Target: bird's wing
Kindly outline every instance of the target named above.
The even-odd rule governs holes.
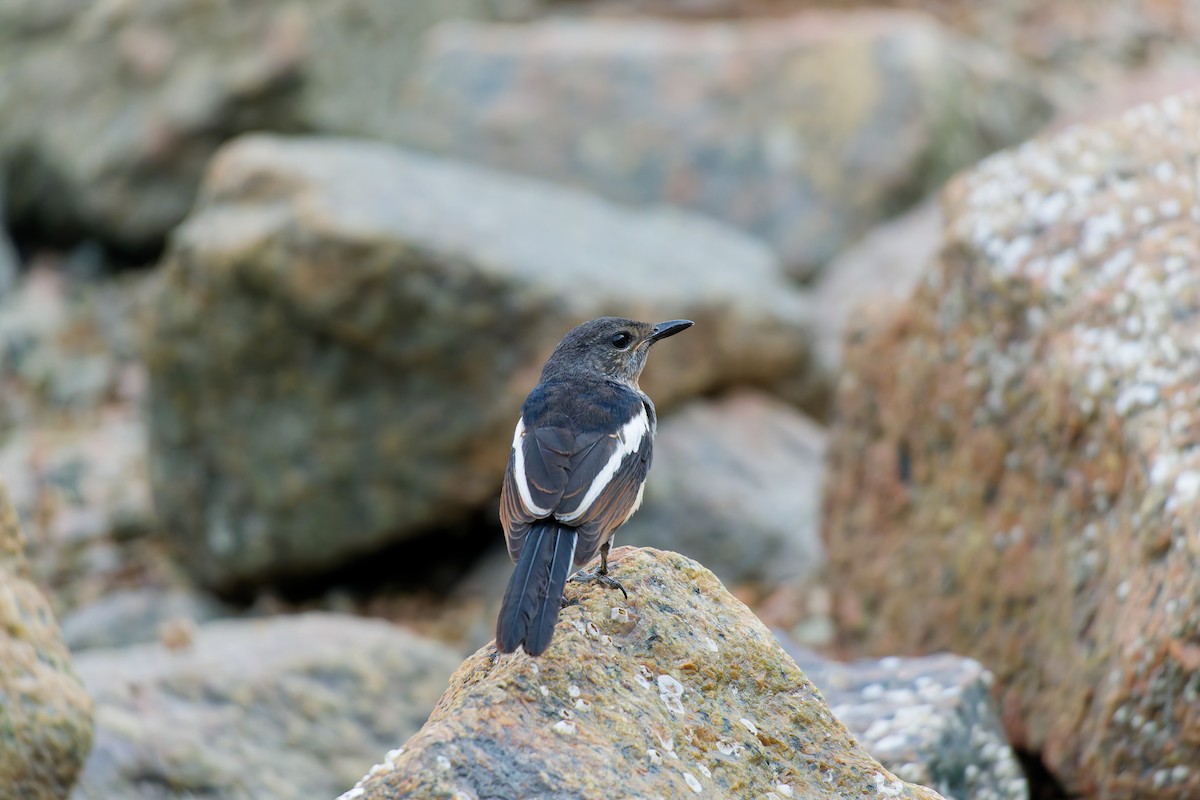
[[[533,521],[551,516],[557,508],[568,481],[568,473],[576,447],[576,437],[568,428],[550,426],[527,428],[523,416],[518,421],[502,488],[500,506],[500,518],[505,534],[510,556],[514,562],[518,561],[530,525]]]
[[[638,401],[636,410],[614,433],[602,433],[584,447],[578,448],[571,461],[567,481],[555,513],[557,519],[576,528],[579,535],[575,555],[575,563],[581,565],[590,560],[598,548],[636,509],[641,499],[641,490],[652,459],[653,419],[645,405]]]

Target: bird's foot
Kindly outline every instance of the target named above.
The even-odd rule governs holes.
[[[571,582],[582,583],[599,583],[606,586],[620,590],[625,598],[628,599],[628,593],[620,582],[610,576],[606,573],[597,569],[593,571],[581,570],[569,579]]]

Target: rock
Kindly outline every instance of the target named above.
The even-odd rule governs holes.
[[[197,210],[172,240],[148,340],[152,474],[157,508],[197,576],[219,587],[318,570],[423,529],[454,523],[496,497],[519,406],[562,333],[584,319],[607,313],[650,319],[691,318],[697,325],[649,364],[643,386],[664,409],[689,396],[737,383],[804,382],[809,357],[809,298],[789,286],[765,248],[716,224],[669,210],[630,213],[583,194],[365,142],[248,137],[216,157]]]
[[[187,624],[205,623],[223,616],[229,616],[231,612],[215,599],[194,591],[148,587],[114,591],[93,602],[65,614],[62,621],[62,631],[67,644],[73,652],[97,648],[117,647],[157,641],[163,630],[184,620]]]
[[[96,744],[72,800],[100,800],[123,797],[153,800],[191,796],[222,798],[270,797],[279,800],[332,796],[369,766],[376,752],[412,734],[421,725],[459,659],[450,650],[382,622],[316,613],[260,620],[215,622],[200,627],[189,648],[173,651],[154,644],[79,654],[79,670],[96,703]]]
[[[1191,95],[1140,107],[1102,124],[1075,127],[994,157],[952,182],[945,195],[946,239],[940,262],[902,313],[849,348],[831,437],[824,537],[839,586],[835,607],[848,644],[863,652],[921,652],[945,648],[980,660],[996,674],[1002,717],[1013,746],[1037,754],[1069,794],[1112,799],[1200,797],[1200,465],[1194,432],[1200,427],[1200,242],[1195,167],[1200,154],[1200,98]]]
[[[879,315],[887,315],[905,304],[935,260],[941,243],[942,215],[939,205],[931,200],[922,203],[899,217],[881,224],[831,262],[814,288],[817,328],[816,350],[822,365],[835,374],[841,365],[843,340],[848,336],[857,336],[872,326]]]
[[[520,653],[502,657],[489,645],[463,663],[423,729],[343,796],[344,800],[441,797],[534,797],[611,798],[616,780],[621,797],[690,797],[694,794],[725,798],[794,797],[820,799],[846,796],[939,797],[932,791],[900,781],[871,758],[832,715],[818,691],[774,640],[769,631],[702,566],[675,553],[620,547],[609,562],[630,592],[628,604],[605,586],[568,587],[568,595],[580,601],[564,609],[551,649],[537,660]]]
[[[922,14],[895,12],[837,14],[812,12],[780,20],[704,23],[592,19],[550,20],[517,27],[451,22],[435,28],[413,85],[407,143],[589,188],[617,201],[633,204],[672,203],[722,219],[772,244],[794,276],[804,279],[876,223],[941,183],[951,172],[1032,131],[1048,117],[1049,108],[1015,63],[998,53],[962,41]],[[969,102],[977,95],[987,95],[988,104]]]
[[[619,542],[663,548],[672,547],[709,566],[725,583],[767,585],[799,583],[823,570],[825,558],[818,533],[825,432],[817,424],[793,408],[761,394],[741,393],[717,402],[698,401],[661,422],[642,508],[615,536]]]
[[[866,659],[847,663],[832,661],[783,637],[779,642],[822,693],[834,714],[876,759],[902,779],[929,786],[950,800],[1027,800],[1030,792],[1021,767],[1006,739],[990,693],[995,678],[975,660],[945,653],[917,658]]]
[[[0,703],[0,796],[25,800],[57,800],[66,796],[80,771],[92,742],[92,705],[76,673],[47,600],[25,574],[24,539],[14,510],[0,487],[0,695],[5,701]]]
[[[232,4],[192,0],[107,1],[95,3],[7,3],[0,17],[0,141],[0,173],[7,166],[12,214],[26,225],[58,237],[89,233],[124,247],[153,248],[185,216],[208,158],[224,140],[248,130],[321,130],[379,136],[390,133],[395,100],[415,58],[420,37],[431,24],[447,18],[495,19],[496,11],[488,0],[341,0],[295,3],[260,0]]]
[[[15,249],[9,239],[7,232],[4,228],[3,222],[6,218],[6,205],[2,182],[0,182],[0,300],[14,288],[18,278],[18,257]]]
[[[8,486],[12,501],[30,534],[32,574],[53,590],[53,599],[60,611],[104,593],[118,575],[129,580],[130,570],[116,551],[154,529],[147,463],[146,425],[141,407],[146,374],[136,352],[136,324],[146,279],[137,274],[99,280],[73,278],[63,260],[37,256],[15,290],[0,300],[0,481]]]

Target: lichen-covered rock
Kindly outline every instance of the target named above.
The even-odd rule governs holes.
[[[242,0],[236,3],[201,0],[103,0],[99,2],[7,3],[0,10],[0,173],[6,173],[12,215],[55,235],[89,233],[126,246],[155,246],[188,210],[208,158],[225,139],[249,130],[319,130],[386,137],[395,130],[396,99],[419,51],[420,38],[433,23],[449,18],[496,19],[498,5],[487,0],[336,0],[287,4],[276,0]]]
[[[1037,753],[1070,793],[1111,798],[1200,796],[1200,451],[1194,444],[1200,425],[1200,222],[1196,170],[1200,155],[1200,98],[1174,97],[1101,124],[1071,128],[994,157],[954,181],[945,194],[946,240],[939,264],[907,307],[849,349],[831,442],[825,537],[841,595],[835,607],[852,644],[877,652],[950,650],[977,658],[996,674],[1003,721],[1014,745]]]
[[[761,394],[741,393],[719,401],[697,401],[662,421],[655,443],[653,468],[639,512],[616,534],[618,543],[674,549],[703,563],[727,584],[753,583],[764,588],[801,582],[824,568],[824,551],[819,536],[820,489],[823,472],[824,430],[807,416],[784,403]]]
[[[946,653],[916,658],[889,657],[837,663],[781,637],[781,644],[821,691],[834,714],[857,737],[867,751],[901,778],[934,788],[948,800],[1027,800],[1030,791],[1017,759],[1007,741],[991,695],[994,678],[978,661]]]
[[[200,796],[222,800],[265,798],[293,800],[333,796],[364,771],[381,750],[411,735],[423,722],[460,658],[450,650],[383,622],[329,614],[315,614],[211,623],[200,627],[189,645],[176,651],[157,644],[86,652],[77,657],[79,672],[96,702],[96,743],[72,800],[108,800],[134,797],[145,800]]]
[[[48,601],[25,575],[24,540],[14,510],[0,486],[0,797],[16,800],[60,800],[68,794],[88,754],[92,741],[92,704],[72,664]]]
[[[678,205],[722,219],[771,243],[794,275],[804,279],[873,224],[939,184],[954,170],[1034,131],[1047,117],[1050,109],[1014,61],[977,43],[968,44],[923,14],[899,12],[857,13],[815,12],[782,19],[703,23],[645,20],[553,19],[520,26],[449,22],[433,30],[413,87],[404,140],[422,147],[589,188],[621,203]],[[972,100],[986,94],[986,105]]]
[[[748,608],[727,593],[712,573],[676,553],[622,547],[614,552],[613,572],[630,591],[628,602],[604,586],[568,586],[567,595],[579,603],[564,608],[552,646],[541,658],[531,659],[522,652],[502,657],[490,645],[469,658],[456,673],[424,728],[344,795],[345,800],[392,800],[441,797],[570,798],[588,800],[617,797],[658,798],[810,798],[873,797],[938,798],[935,792],[900,781],[869,756],[830,712],[821,695]]]
[[[211,584],[226,585],[315,570],[434,525],[449,525],[495,497],[519,406],[554,344],[574,323],[607,313],[646,319],[691,318],[697,326],[669,357],[651,364],[642,385],[661,406],[732,383],[804,382],[807,371],[809,299],[789,285],[765,247],[714,223],[670,210],[632,213],[579,193],[367,142],[250,137],[232,144],[215,159],[197,210],[172,240],[148,341],[152,474],[157,510],[187,556],[184,563]]]

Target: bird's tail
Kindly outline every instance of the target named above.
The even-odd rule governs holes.
[[[497,623],[496,644],[500,652],[513,652],[521,644],[530,656],[540,655],[549,646],[560,610],[563,591],[573,562],[577,535],[574,529],[559,524],[552,520],[541,520],[532,525],[503,599]]]

